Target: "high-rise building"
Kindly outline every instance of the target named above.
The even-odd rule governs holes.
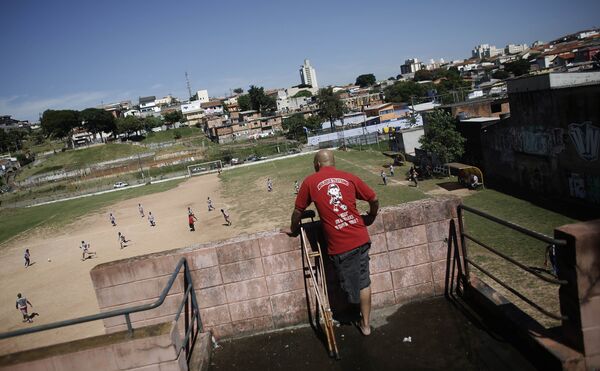
[[[315,69],[310,65],[310,61],[307,59],[305,59],[303,64],[300,69],[301,84],[310,85],[314,88],[318,88],[318,84]]]
[[[489,58],[493,57],[497,55],[502,55],[504,51],[502,49],[498,49],[493,45],[486,44],[482,44],[477,46],[472,50],[472,57],[481,59],[485,58]]]
[[[405,60],[405,64],[400,66],[401,72],[402,75],[407,74],[414,73],[420,70],[425,68],[425,66],[416,58],[412,58],[414,59],[409,59]]]

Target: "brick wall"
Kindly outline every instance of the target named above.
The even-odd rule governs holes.
[[[276,232],[266,232],[244,236],[218,243],[205,244],[103,264],[92,269],[91,275],[100,308],[104,311],[152,302],[158,297],[177,261],[182,257],[187,257],[191,269],[204,327],[213,331],[216,337],[238,336],[306,322],[307,316],[304,283],[299,239],[293,239]],[[408,302],[443,294],[445,274],[449,220],[456,217],[457,199],[427,199],[383,209],[376,221],[369,229],[373,244],[370,252],[373,304],[375,308]],[[162,306],[150,311],[133,314],[131,318],[135,327],[172,320],[181,296],[181,282],[173,288]],[[107,333],[123,330],[126,326],[123,318],[104,320]]]

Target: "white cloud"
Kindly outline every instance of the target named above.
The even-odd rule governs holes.
[[[56,97],[36,97],[22,96],[0,97],[0,114],[13,116],[16,119],[26,119],[32,121],[38,121],[39,115],[47,109],[78,109],[99,106],[103,100],[106,103],[112,101],[108,98],[114,97],[116,94],[106,91],[92,91],[88,92],[81,92],[63,95]]]

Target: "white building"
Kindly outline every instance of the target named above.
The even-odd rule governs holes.
[[[417,58],[412,58],[414,59],[406,59],[404,65],[400,66],[401,73],[402,75],[412,73],[414,73],[424,68],[423,63],[419,62]]]
[[[200,90],[196,92],[198,99],[199,102],[200,100],[200,103],[205,103],[209,102],[208,90]]]
[[[139,97],[139,110],[142,117],[153,116],[160,113],[160,107],[157,106],[156,101],[156,96],[149,96],[147,97]]]
[[[185,117],[189,126],[193,125],[199,122],[204,116],[204,109],[201,107],[202,103],[198,100],[185,103],[181,104],[181,110],[184,117]]]
[[[482,44],[477,46],[472,50],[472,57],[481,59],[484,58],[489,58],[493,57],[497,55],[501,55],[503,54],[503,50],[502,49],[498,49],[493,45],[486,44]]]
[[[527,44],[517,44],[519,45],[512,44],[508,44],[505,48],[505,53],[508,54],[515,54],[523,52],[529,49]]]
[[[314,88],[318,88],[318,85],[316,73],[314,68],[310,65],[310,61],[306,58],[303,65],[301,66],[300,71],[301,83],[306,85],[310,85]]]

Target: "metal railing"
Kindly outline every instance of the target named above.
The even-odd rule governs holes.
[[[134,313],[146,311],[154,309],[160,306],[164,303],[166,297],[173,286],[183,266],[184,293],[175,316],[175,321],[178,321],[183,310],[184,316],[184,338],[180,346],[177,350],[178,357],[183,349],[186,353],[186,360],[189,362],[192,350],[199,332],[202,332],[202,326],[199,309],[188,264],[186,258],[181,258],[177,264],[166,285],[159,297],[155,302],[96,314],[47,324],[3,333],[0,333],[0,339],[10,338],[84,323],[120,316],[124,316],[128,331],[130,336],[133,336],[134,330],[131,321],[130,315]]]
[[[547,276],[540,273],[537,270],[527,266],[465,232],[463,220],[463,211],[467,211],[483,218],[491,221],[540,241],[556,246],[565,246],[567,241],[554,239],[546,235],[531,230],[473,208],[463,205],[457,206],[459,228],[457,233],[453,219],[450,226],[449,251],[454,253],[454,261],[452,265],[452,277],[454,277],[454,268],[457,267],[458,271],[458,276],[463,286],[469,283],[470,275],[469,265],[473,266],[479,271],[493,280],[507,290],[546,316],[556,320],[568,320],[566,316],[552,313],[539,305],[514,288],[497,277],[479,264],[468,257],[467,250],[467,240],[472,242],[480,246],[506,261],[531,274],[539,279],[552,284],[563,285],[568,285],[567,281]],[[459,247],[457,235],[460,237],[460,254],[463,259],[459,258]]]

